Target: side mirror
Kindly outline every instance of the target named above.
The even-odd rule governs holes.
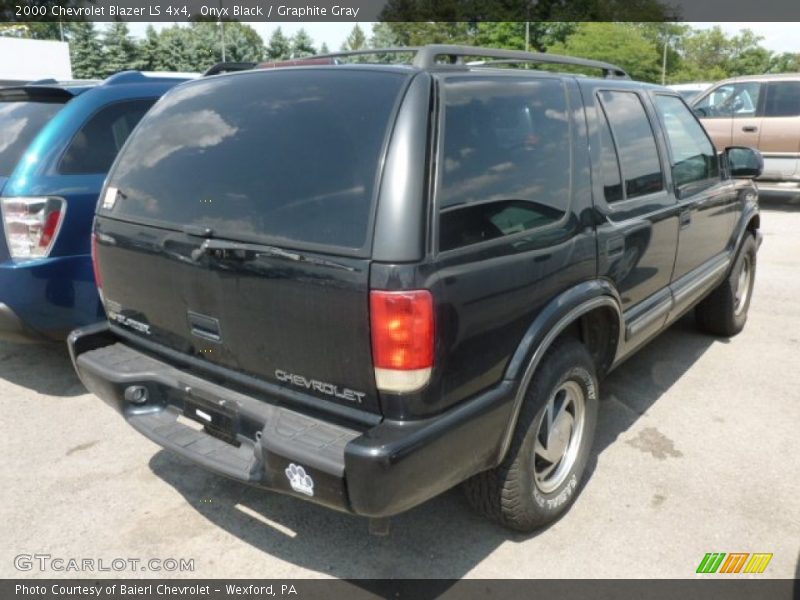
[[[697,107],[699,108],[694,108],[692,109],[695,114],[700,118],[702,118],[708,116],[705,108]]]
[[[734,146],[725,148],[725,154],[729,167],[729,171],[732,178],[746,178],[751,179],[759,177],[763,173],[764,163],[763,158],[760,152],[750,147],[744,147]]]

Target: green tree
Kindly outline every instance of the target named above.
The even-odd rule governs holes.
[[[649,40],[662,59],[662,67],[665,83],[672,83],[676,73],[680,71],[683,61],[682,48],[684,38],[691,32],[691,27],[683,24],[664,22],[638,23],[633,24],[645,38]],[[666,62],[664,62],[664,55],[666,51]]]
[[[358,24],[356,24],[342,45],[342,50],[347,51],[360,50],[365,48],[367,44],[367,39],[365,33]]]
[[[291,47],[291,54],[292,58],[301,58],[314,55],[317,53],[313,45],[313,40],[305,30],[306,29],[300,28],[292,38]]]
[[[580,24],[572,35],[563,42],[553,44],[548,50],[555,53],[605,61],[618,65],[623,68],[635,79],[651,82],[660,81],[660,56],[653,44],[633,25],[622,23],[590,23]]]
[[[195,61],[195,42],[188,28],[174,25],[169,28],[163,29],[159,35],[159,46],[158,59],[155,66],[155,70],[166,71],[195,71],[199,68]]]
[[[329,48],[325,42],[324,41],[320,47],[319,54],[326,54],[330,53],[330,52]]]
[[[774,61],[773,54],[760,45],[762,39],[749,30],[744,30],[737,36],[729,37],[718,27],[704,30],[692,30],[683,37],[679,46],[682,57],[679,69],[672,78],[673,82],[692,81],[712,81],[732,76],[763,73],[769,71]]]
[[[792,53],[786,52],[779,54],[774,54],[771,59],[768,72],[773,73],[793,73],[800,72],[800,53]]]
[[[479,45],[487,47],[522,50],[526,50],[526,37],[528,41],[527,49],[531,51],[544,52],[553,44],[565,41],[567,37],[576,30],[578,24],[569,22],[520,22],[482,22],[477,24],[475,42]]]
[[[148,25],[145,33],[145,37],[138,43],[138,51],[141,69],[150,71],[157,70],[159,63],[160,43],[159,34],[152,25]]]
[[[292,51],[291,41],[283,34],[281,27],[277,27],[271,35],[266,50],[267,58],[275,61],[284,60],[290,58]]]
[[[387,48],[399,46],[400,42],[398,38],[395,34],[391,23],[380,22],[374,24],[369,42],[370,47],[375,48]]]
[[[212,21],[193,22],[189,27],[190,35],[190,53],[195,66],[192,70],[203,71],[223,60],[222,47],[223,34],[222,25],[224,27],[225,62],[260,62],[264,57],[265,52],[263,40],[251,26],[239,22],[229,21],[218,22]]]
[[[102,47],[96,30],[92,22],[79,22],[72,25],[69,43],[73,75],[75,78],[84,79],[101,78],[105,72],[103,64]]]
[[[391,22],[386,24],[391,31],[391,35],[395,41],[394,45],[403,46],[416,46],[428,44],[474,44],[478,24],[466,22]]]
[[[264,59],[266,52],[263,40],[259,34],[249,24],[233,21],[229,22],[225,21],[225,40],[226,60],[237,62],[258,62]]]
[[[369,44],[370,48],[389,48],[401,46],[402,44],[393,30],[391,23],[380,22],[373,25]],[[411,54],[398,56],[391,54],[378,54],[370,58],[383,63],[401,62],[407,59]]]
[[[728,60],[728,71],[730,76],[752,75],[765,73],[769,70],[773,54],[759,44],[763,41],[763,37],[755,35],[751,30],[745,29],[731,39],[731,55]]]
[[[192,22],[186,29],[187,33],[186,42],[188,59],[193,66],[190,70],[202,72],[222,60],[222,33],[220,23],[216,21]],[[225,37],[227,41],[228,33],[226,25]],[[235,60],[228,57],[226,51],[226,60]]]
[[[140,64],[137,46],[130,35],[128,27],[125,22],[112,22],[102,35],[103,55],[103,67],[104,77],[121,71],[140,68]]]

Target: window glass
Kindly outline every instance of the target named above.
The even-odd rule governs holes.
[[[446,83],[444,97],[445,106],[441,176],[438,198],[440,209],[440,249],[447,250],[540,227],[560,220],[566,212],[570,194],[571,162],[569,116],[563,84],[557,79],[520,79],[503,77],[478,80],[454,78]]]
[[[177,227],[189,224],[212,229],[215,236],[241,240],[295,242],[361,249],[366,242],[383,145],[397,99],[409,75],[344,68],[338,70],[309,68],[246,72],[233,77],[211,77],[186,84],[169,92],[141,122],[109,178],[109,184],[120,191],[111,213],[120,218],[145,219]]]
[[[744,82],[740,83],[723,85],[715,89],[692,107],[701,118],[714,118],[751,117],[755,116],[761,90],[761,84],[757,82]]]
[[[601,108],[598,112],[598,118],[601,141],[601,162],[602,176],[604,184],[604,194],[606,202],[615,202],[623,199],[623,194],[619,161],[617,152],[606,116]]]
[[[155,102],[155,97],[114,103],[102,109],[92,116],[73,138],[61,159],[58,169],[61,174],[99,174],[107,172],[125,141],[138,122]]]
[[[609,91],[600,91],[599,95],[608,118],[619,155],[624,183],[626,200],[663,190],[663,178],[656,143],[651,126],[643,105],[637,94],[631,92]]]
[[[656,95],[656,105],[665,128],[671,151],[671,165],[674,182],[677,187],[718,177],[719,173],[718,158],[713,146],[701,126],[681,100],[672,96]]]
[[[55,102],[23,101],[6,101],[0,100],[0,176],[10,176],[22,155],[38,133],[63,106],[63,101]]]
[[[788,81],[784,82],[777,82],[768,84],[764,115],[768,117],[783,117],[800,116],[800,81]]]

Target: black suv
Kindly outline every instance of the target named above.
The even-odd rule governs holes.
[[[149,439],[222,475],[374,519],[396,515],[462,482],[476,508],[507,526],[526,532],[553,520],[574,501],[591,448],[598,407],[598,380],[693,306],[701,328],[728,337],[743,329],[752,292],[760,233],[757,194],[751,180],[763,168],[758,152],[738,147],[719,154],[681,96],[662,87],[632,81],[615,65],[566,57],[454,46],[416,48],[410,65],[331,64],[254,70],[210,77],[178,86],[155,105],[131,136],[109,175],[98,206],[93,241],[96,274],[109,322],[72,332],[69,347],[81,381]],[[553,63],[603,71],[605,78],[526,69],[531,63]]]

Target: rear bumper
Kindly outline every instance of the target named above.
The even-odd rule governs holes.
[[[125,344],[103,323],[72,332],[67,340],[75,368],[86,387],[118,411],[133,428],[160,445],[218,473],[254,485],[303,498],[339,510],[371,517],[386,517],[408,510],[475,474],[497,464],[502,437],[512,412],[513,388],[508,381],[442,415],[416,422],[384,422],[366,429],[303,412],[227,388],[177,368]],[[132,385],[147,389],[147,401],[139,405],[131,401]],[[235,439],[233,444],[209,433],[220,422]],[[199,421],[209,416],[214,422],[204,428],[185,419],[188,415]]]
[[[9,260],[0,263],[0,305],[5,307],[6,317],[0,316],[0,339],[19,341],[54,339],[64,340],[69,332],[75,328],[96,322],[102,318],[103,313],[94,281],[90,256],[55,257],[21,262]]]

